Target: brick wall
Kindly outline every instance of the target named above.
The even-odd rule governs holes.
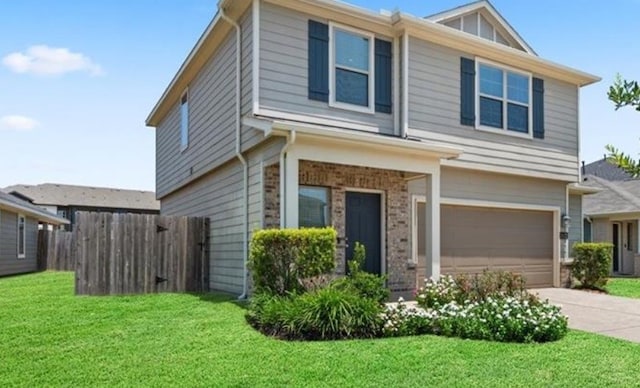
[[[412,291],[415,287],[416,272],[409,262],[411,252],[410,247],[410,204],[407,183],[402,172],[396,171],[307,161],[301,160],[299,164],[299,184],[329,187],[331,192],[330,212],[332,225],[337,231],[339,237],[345,237],[345,208],[346,188],[380,190],[384,192],[384,202],[386,231],[385,235],[386,241],[386,272],[388,276],[388,285],[392,292]],[[266,227],[279,227],[279,165],[273,165],[265,168],[265,186],[264,211]],[[336,257],[338,274],[344,274],[346,268],[344,246],[339,244]]]

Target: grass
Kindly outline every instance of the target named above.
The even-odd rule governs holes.
[[[606,288],[607,292],[611,295],[627,297],[634,298],[640,298],[640,278],[610,278],[607,283]]]
[[[427,336],[372,340],[325,342],[284,342],[265,337],[251,329],[245,322],[243,308],[225,297],[170,294],[120,297],[78,297],[73,295],[73,273],[42,273],[0,279],[0,380],[3,386],[231,386],[239,387],[270,386],[523,386],[633,386],[639,382],[640,345],[575,331],[559,342],[546,344],[503,344]]]

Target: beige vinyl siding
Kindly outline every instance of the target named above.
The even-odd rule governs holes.
[[[582,208],[582,195],[569,195],[569,215],[571,219],[570,223],[569,234],[569,250],[571,256],[572,254],[572,248],[575,243],[582,242],[582,229],[583,225]]]
[[[252,82],[253,72],[253,27],[252,10],[250,7],[243,17],[240,23],[242,30],[242,83],[241,112],[243,117],[252,115],[253,106],[253,86]],[[264,134],[262,131],[243,125],[241,132],[241,142],[242,150],[245,151],[255,146],[264,139]]]
[[[261,3],[260,24],[260,108],[295,114],[307,115],[313,118],[338,120],[347,123],[352,123],[376,127],[379,133],[393,134],[393,114],[377,113],[373,114],[354,112],[342,109],[330,108],[326,102],[308,100],[308,20],[312,19],[328,23],[328,21],[319,19],[310,15],[289,10],[270,3]]]
[[[180,152],[180,111],[178,102],[156,128],[156,176],[157,196],[160,198],[183,185],[197,178],[234,157],[235,151],[235,83],[236,39],[235,31],[233,29],[226,37],[223,42],[189,86],[188,90],[189,112],[189,146],[184,152]],[[243,82],[243,110],[250,108],[251,85],[251,61],[246,59],[251,57],[250,50],[245,50],[243,71],[245,78]],[[244,34],[242,46],[246,48],[251,46],[251,21],[250,12],[241,19]]]
[[[592,218],[592,242],[607,242],[612,243],[612,230],[611,232],[612,227],[610,221],[607,219],[600,219]]]
[[[210,289],[238,294],[242,292],[243,251],[242,214],[242,180],[243,176],[242,167],[239,161],[234,160],[196,181],[162,199],[161,214],[166,215],[202,216],[210,218],[210,237],[209,252],[210,256],[209,277]]]
[[[553,180],[524,177],[512,175],[492,173],[447,167],[442,167],[441,172],[441,198],[447,198],[512,203],[543,206],[551,206],[558,207],[563,211],[565,204],[565,184]]]
[[[528,139],[512,136],[481,131],[460,124],[460,58],[464,53],[432,43],[410,37],[409,44],[409,126],[412,135],[462,148],[465,152],[456,160],[442,162],[454,166],[483,169],[497,169],[503,172],[518,174],[528,174],[568,181],[576,181],[578,177],[578,90],[575,86],[551,79],[545,79],[545,139]]]
[[[26,220],[26,250],[24,259],[18,259],[18,242],[17,244],[18,232],[17,226],[18,214],[4,210],[0,210],[0,276],[30,272],[37,271],[37,246],[38,224],[37,220],[27,217]]]
[[[235,159],[208,174],[162,199],[161,215],[201,216],[210,218],[210,289],[238,294],[242,292],[243,278],[243,178],[244,174],[242,164]],[[249,169],[248,204],[249,208],[249,232],[261,228],[263,224],[263,167],[274,162],[277,158],[285,140],[276,137],[250,152],[246,157]]]

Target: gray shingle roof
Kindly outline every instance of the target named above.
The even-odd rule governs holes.
[[[55,215],[50,213],[43,209],[28,202],[18,198],[13,195],[4,192],[0,189],[0,208],[8,208],[15,212],[27,214],[41,221],[58,224],[66,224],[68,221]]]
[[[98,207],[120,209],[155,210],[160,210],[160,202],[156,200],[154,192],[122,189],[70,185],[47,183],[36,185],[18,185],[10,186],[4,189],[7,193],[16,192],[32,200],[35,205],[77,206]]]
[[[615,165],[610,163],[606,159],[602,159],[597,161],[590,163],[584,166],[584,170],[583,175],[587,176],[589,175],[594,176],[610,181],[624,181],[633,179],[631,175],[627,173],[623,170]]]
[[[601,188],[601,192],[589,195],[583,197],[583,210],[585,215],[590,216],[621,213],[631,213],[640,212],[640,180],[611,181],[592,175],[587,175],[583,183],[584,185]]]

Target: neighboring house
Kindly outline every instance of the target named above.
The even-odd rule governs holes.
[[[63,218],[70,220],[70,224],[66,229],[72,229],[75,222],[75,213],[81,211],[124,213],[159,214],[160,204],[156,199],[154,192],[111,188],[92,187],[49,183],[35,185],[24,185],[20,184],[7,187],[2,190],[40,207]]]
[[[605,242],[610,242],[614,245],[613,254],[612,274],[624,274],[640,276],[640,180],[635,179],[618,167],[609,163],[605,159],[585,166],[584,184],[599,189],[599,193],[585,196],[583,205],[584,219],[584,241]]]
[[[65,225],[68,221],[7,193],[0,191],[0,276],[37,271],[37,250],[38,224]]]
[[[423,19],[400,11],[377,13],[341,2],[326,0],[221,0],[220,9],[147,118],[147,125],[156,127],[156,184],[162,214],[204,216],[211,218],[210,288],[244,295],[247,290],[247,240],[256,228],[333,225],[339,234],[338,273],[343,273],[356,241],[366,244],[366,269],[388,275],[388,287],[399,294],[414,291],[417,280],[446,273],[478,272],[487,267],[523,272],[531,286],[560,286],[560,260],[568,255],[568,245],[561,235],[568,215],[575,220],[582,220],[579,160],[579,88],[599,81],[598,77],[540,58],[488,1],[480,1]],[[582,222],[575,222],[568,236],[581,241]]]

